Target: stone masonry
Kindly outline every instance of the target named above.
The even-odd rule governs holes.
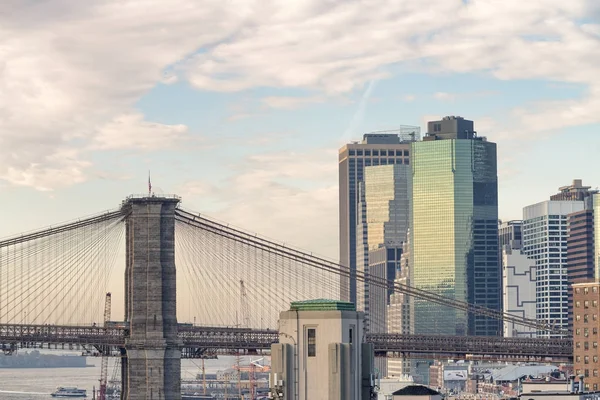
[[[176,298],[176,273],[174,253],[175,218],[174,211],[180,199],[174,198],[150,196],[152,197],[131,197],[124,201],[123,208],[128,214],[126,226],[125,316],[125,320],[129,323],[130,332],[125,345],[126,357],[123,361],[123,400],[181,400],[180,376],[181,370],[181,343],[177,335]]]

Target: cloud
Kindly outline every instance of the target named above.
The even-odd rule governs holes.
[[[145,121],[142,114],[138,113],[132,113],[119,116],[109,123],[100,128],[94,139],[94,146],[98,149],[128,149],[153,150],[164,149],[172,146],[179,142],[189,129],[184,125],[167,125]]]
[[[457,95],[445,92],[437,92],[433,94],[433,98],[440,101],[451,101],[455,100],[456,96]]]
[[[547,114],[554,117],[553,127],[599,122],[600,79],[597,64],[600,54],[597,0],[573,0],[491,1],[431,0],[425,8],[419,0],[408,1],[276,0],[207,0],[201,3],[191,0],[173,0],[167,4],[150,0],[87,2],[56,0],[41,2],[2,2],[0,17],[0,180],[44,189],[87,180],[90,156],[82,149],[113,150],[117,126],[130,126],[133,134],[122,132],[122,144],[148,150],[157,147],[158,137],[185,135],[180,125],[166,125],[143,120],[136,114],[135,103],[157,84],[187,80],[197,89],[230,92],[262,87],[301,88],[315,92],[306,99],[270,98],[265,103],[289,110],[323,97],[339,96],[392,75],[396,69],[451,73],[487,73],[499,79],[540,79],[584,85],[588,89],[584,98],[538,105],[515,111],[515,124],[523,132],[540,127]],[[150,133],[150,141],[143,141],[142,131]]]
[[[325,102],[325,98],[321,96],[302,97],[280,96],[274,96],[270,97],[266,97],[262,99],[262,102],[270,108],[279,109],[291,110],[303,107],[304,106],[312,104],[316,104]]]

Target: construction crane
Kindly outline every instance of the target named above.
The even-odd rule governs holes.
[[[103,348],[102,354],[101,367],[101,372],[99,394],[98,400],[106,400],[108,367],[108,364],[110,349],[109,345]],[[107,327],[111,317],[111,292],[106,293],[104,315],[104,327]]]
[[[249,327],[248,321],[249,317],[246,288],[243,280],[240,280],[240,311],[241,321],[242,322],[238,321],[238,327]],[[237,354],[237,359],[236,363],[238,371],[238,396],[242,397],[241,375],[240,364],[241,358],[239,350]]]
[[[245,366],[240,366],[238,361],[232,368],[238,371],[238,376],[241,376],[242,371],[248,372],[250,387],[250,400],[256,400],[256,391],[257,387],[256,382],[256,372],[270,372],[270,366],[266,365],[261,365],[260,362],[264,360],[264,358],[260,358],[256,360],[251,360],[249,365]]]

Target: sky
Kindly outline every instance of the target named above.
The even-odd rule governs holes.
[[[429,0],[426,4],[419,0],[153,0],[3,0],[0,5],[0,227],[0,236],[4,237],[112,209],[130,194],[147,192],[148,170],[156,193],[181,195],[183,207],[337,260],[338,256],[338,148],[348,141],[359,140],[365,132],[394,129],[403,124],[425,127],[426,121],[456,114],[474,120],[477,132],[498,144],[500,213],[502,219],[520,219],[523,206],[542,201],[576,177],[593,187],[600,186],[600,13],[598,0]]]

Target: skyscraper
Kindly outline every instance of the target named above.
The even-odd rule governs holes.
[[[406,294],[399,291],[395,291],[390,297],[388,308],[387,329],[387,333],[410,334],[411,330],[411,314],[412,316],[410,297]],[[414,363],[412,358],[404,357],[398,357],[394,358],[388,358],[387,363],[388,377],[399,377],[405,375],[414,375]],[[407,240],[402,247],[402,254],[400,258],[400,271],[393,282],[410,287],[410,234],[407,234]]]
[[[536,319],[540,322],[551,324],[567,330],[569,309],[568,304],[567,244],[568,234],[567,230],[568,214],[584,210],[584,202],[580,200],[549,200],[528,206],[523,209],[523,243],[522,252],[535,262],[536,272]],[[560,337],[560,335],[551,333],[547,331],[538,330],[537,337]]]
[[[502,272],[503,282],[502,286],[503,304],[503,311],[517,317],[522,317],[535,320],[536,316],[536,271],[535,262],[521,252],[522,242],[521,243],[522,221],[510,221],[505,223],[501,223],[499,227],[499,241],[501,246],[502,262]],[[503,325],[504,337],[536,337],[536,332],[535,328],[518,325],[513,322],[504,321]]]
[[[351,277],[341,276],[340,289],[340,298],[357,304],[355,276],[357,263],[357,251],[356,247],[357,239],[359,182],[363,181],[365,167],[375,165],[384,165],[397,164],[410,165],[410,142],[420,138],[420,127],[402,126],[399,131],[389,132],[381,132],[365,134],[361,142],[354,142],[343,146],[339,151],[339,186],[340,264],[346,268]]]
[[[410,172],[410,166],[405,164],[366,167],[364,181],[360,183],[359,193],[361,200],[359,208],[359,225],[357,229],[357,271],[392,281],[395,279],[402,251],[402,245],[406,240],[409,224]],[[357,286],[357,304],[359,311],[366,311],[366,331],[374,333],[382,333],[386,331],[386,321],[385,310],[393,291],[378,288],[365,281]]]
[[[410,280],[413,286],[465,302],[473,303],[497,310],[501,310],[501,273],[499,265],[497,173],[496,144],[478,136],[473,127],[473,122],[460,117],[446,117],[439,121],[428,122],[428,135],[420,142],[413,142],[411,148],[412,178],[411,254],[412,260]],[[419,300],[414,298],[413,332],[458,335],[500,335],[501,329],[499,321]]]

